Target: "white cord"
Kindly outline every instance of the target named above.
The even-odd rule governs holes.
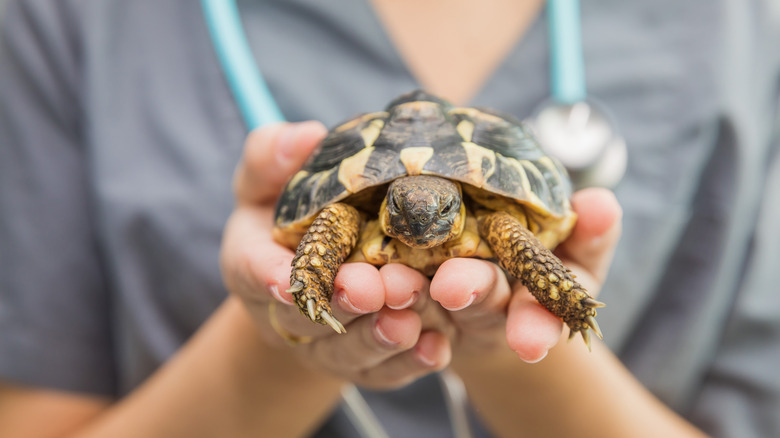
[[[358,390],[355,385],[347,384],[341,389],[342,397],[345,403],[346,413],[352,423],[358,430],[358,431],[363,438],[389,438],[389,436],[362,395]]]
[[[468,418],[467,407],[467,394],[462,380],[453,372],[448,370],[438,373],[443,389],[443,394],[450,422],[455,438],[473,438]],[[347,384],[341,389],[342,397],[345,403],[345,411],[348,417],[363,438],[389,438],[388,434],[364,398],[355,385]]]
[[[446,369],[438,374],[444,389],[444,396],[453,433],[456,438],[471,438],[473,437],[469,423],[467,409],[467,394],[464,383],[459,376],[449,369]]]

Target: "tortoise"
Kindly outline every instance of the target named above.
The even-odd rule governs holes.
[[[314,322],[331,326],[338,334],[347,332],[332,314],[330,304],[336,272],[343,262],[362,261],[377,265],[402,262],[431,277],[441,263],[452,257],[473,257],[495,260],[509,274],[519,279],[541,304],[570,327],[570,339],[579,332],[590,349],[590,329],[601,338],[595,309],[605,305],[593,299],[551,250],[569,235],[577,219],[569,200],[572,190],[566,171],[556,159],[544,154],[527,126],[511,116],[491,109],[457,107],[434,95],[419,90],[396,98],[381,112],[363,114],[331,129],[305,164],[288,182],[276,206],[274,240],[295,250],[289,290],[301,312]]]

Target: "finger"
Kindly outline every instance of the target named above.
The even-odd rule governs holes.
[[[420,337],[421,325],[419,316],[411,310],[395,310],[384,308],[377,313],[360,317],[351,324],[346,334],[332,334],[309,344],[302,345],[302,352],[311,358],[314,363],[318,363],[336,374],[348,376],[378,365],[394,355],[414,347]]]
[[[366,369],[355,378],[355,383],[365,387],[377,390],[384,390],[398,388],[408,384],[419,378],[432,372],[442,370],[450,363],[452,355],[450,343],[446,337],[440,333],[433,331],[423,332],[414,348],[391,357],[379,366]]]
[[[392,309],[399,309],[410,308],[423,296],[427,295],[430,282],[422,273],[410,267],[400,264],[394,263],[382,266],[379,271],[385,290],[385,304]]]
[[[339,268],[334,283],[334,295],[332,301],[335,311],[340,312],[335,316],[345,315],[345,317],[377,312],[384,306],[386,293],[380,272],[376,267],[367,263],[346,263]]]
[[[256,129],[249,134],[245,143],[243,154],[235,172],[233,184],[238,203],[267,203],[276,199],[287,181],[301,166],[327,132],[326,128],[319,122],[309,121],[297,123],[279,123]]]
[[[556,252],[561,258],[578,264],[593,275],[598,282],[604,282],[613,254],[621,233],[621,226],[622,210],[613,193],[609,190],[598,188],[590,188],[575,193],[572,199],[572,207],[578,215],[578,219],[570,237],[560,245]]]
[[[521,360],[532,363],[542,360],[561,337],[564,323],[537,302],[524,286],[517,281],[514,288],[515,290],[510,303],[507,317],[506,338],[510,348],[517,353]]]
[[[385,305],[391,308],[398,309],[409,308],[416,312],[421,317],[423,330],[431,330],[439,332],[449,339],[454,339],[456,329],[452,324],[449,313],[444,310],[438,303],[432,300],[429,292],[430,280],[420,272],[410,267],[399,264],[389,264],[381,267],[380,272],[385,287]]]
[[[248,302],[265,303],[274,298],[291,305],[292,298],[282,292],[288,288],[291,269],[290,265],[293,257],[292,251],[272,241],[268,230],[270,222],[270,211],[252,208],[244,208],[235,211],[226,224],[220,255],[220,264],[224,281],[228,289]]]
[[[510,288],[506,277],[497,265],[483,260],[459,258],[446,260],[439,268],[431,283],[430,292],[432,298],[440,303],[444,308],[454,312],[453,317],[475,319],[486,315],[495,320],[496,311],[503,313],[510,297]]]

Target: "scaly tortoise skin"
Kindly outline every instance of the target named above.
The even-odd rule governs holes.
[[[568,324],[572,336],[579,332],[590,349],[589,329],[602,336],[595,319],[596,309],[604,305],[592,298],[551,250],[569,235],[577,219],[569,201],[571,186],[567,173],[557,160],[545,155],[526,127],[510,116],[486,109],[454,107],[442,99],[418,90],[393,100],[384,111],[361,115],[331,130],[302,168],[287,184],[276,207],[274,239],[296,251],[289,289],[302,313],[313,321],[331,326],[339,334],[346,330],[332,315],[330,304],[336,272],[343,262],[362,261],[374,264],[404,263],[431,277],[441,263],[452,257],[474,257],[497,260],[502,268],[521,281],[544,307]]]

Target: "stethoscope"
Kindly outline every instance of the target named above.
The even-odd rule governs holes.
[[[625,141],[619,134],[612,116],[599,101],[587,96],[581,35],[581,24],[578,0],[548,0],[547,7],[550,47],[551,97],[540,104],[529,122],[546,152],[558,158],[570,173],[575,188],[595,186],[614,188],[622,178],[627,166],[627,150]]]
[[[550,49],[551,97],[541,104],[528,121],[546,152],[558,158],[569,171],[576,188],[591,186],[614,187],[621,179],[626,169],[627,153],[625,142],[617,133],[613,119],[601,104],[586,93],[579,4],[579,0],[548,0],[546,9],[549,29]],[[260,72],[249,47],[235,0],[200,0],[215,49],[232,92],[248,130],[268,124],[285,120]],[[453,373],[440,373],[452,424],[458,438],[471,437],[467,421],[465,394],[462,383]],[[383,437],[387,435],[360,394],[354,386],[347,385],[342,393],[347,413],[364,436]]]

